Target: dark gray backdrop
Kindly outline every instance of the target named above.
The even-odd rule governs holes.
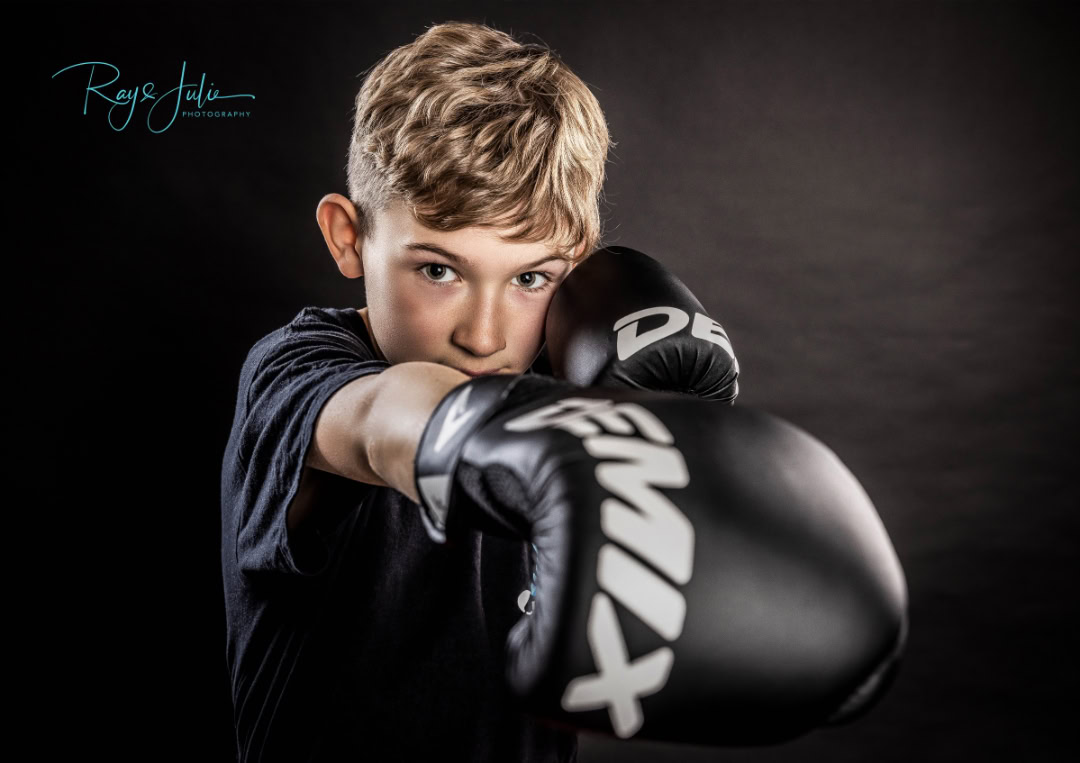
[[[33,272],[33,293],[16,281],[15,346],[31,360],[34,405],[16,405],[34,424],[17,449],[12,484],[31,485],[31,526],[12,536],[24,574],[13,583],[27,617],[16,622],[44,656],[24,659],[35,678],[23,708],[51,729],[32,738],[42,747],[108,751],[113,758],[227,760],[232,750],[219,565],[219,473],[241,362],[250,344],[309,304],[362,306],[362,283],[340,277],[314,224],[315,205],[327,191],[343,192],[350,114],[361,71],[438,20],[475,20],[546,41],[595,89],[616,141],[606,186],[608,241],[642,249],[666,263],[729,331],[742,365],[740,403],[770,409],[818,435],[848,463],[874,499],[906,570],[911,599],[911,633],[906,662],[889,696],[859,723],[763,750],[712,750],[581,738],[581,761],[1049,759],[1072,740],[1078,490],[1070,475],[1077,458],[1077,89],[1068,70],[1077,63],[1077,14],[1066,3],[585,3],[539,2],[145,6],[138,4],[39,7],[32,22],[8,30],[36,41],[15,75],[33,87],[30,101],[12,104],[33,143],[8,145],[12,160],[33,160],[8,182],[30,184],[32,246],[8,254]],[[142,111],[123,132],[109,129],[100,101],[83,114],[80,78],[50,77],[64,66],[90,60],[113,62],[126,82],[175,83],[186,59],[190,80],[205,71],[223,92],[256,93],[250,120],[179,120],[161,135],[148,132]]]

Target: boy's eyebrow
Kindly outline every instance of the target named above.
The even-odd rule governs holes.
[[[404,245],[406,249],[414,251],[429,251],[440,255],[449,259],[454,262],[467,266],[471,265],[469,260],[461,256],[451,252],[435,244],[423,242],[417,242]],[[552,254],[541,259],[523,266],[527,270],[552,260],[564,260],[565,258],[557,254]]]

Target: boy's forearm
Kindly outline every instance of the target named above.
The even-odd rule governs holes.
[[[364,426],[368,462],[371,468],[386,484],[402,493],[415,502],[419,502],[414,481],[414,463],[416,451],[426,423],[440,401],[455,387],[467,381],[470,377],[450,367],[430,362],[407,362],[391,366],[380,374]]]

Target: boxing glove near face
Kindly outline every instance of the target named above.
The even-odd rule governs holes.
[[[738,394],[739,365],[727,333],[721,325],[707,315],[704,307],[687,287],[661,263],[638,250],[613,245],[596,251],[572,270],[562,282],[549,305],[545,324],[546,352],[553,376],[584,386],[606,386],[677,392],[731,404]]]
[[[439,543],[468,527],[532,541],[537,552],[536,607],[512,628],[507,644],[507,684],[525,711],[549,721],[616,736],[712,745],[761,744],[785,740],[868,704],[876,697],[885,666],[894,665],[906,632],[906,588],[899,562],[877,513],[859,483],[828,448],[792,424],[750,408],[724,406],[682,395],[577,386],[542,376],[489,376],[470,380],[452,390],[437,407],[422,436],[416,462],[417,485],[428,530]]]

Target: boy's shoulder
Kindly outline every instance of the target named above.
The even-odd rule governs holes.
[[[310,334],[327,333],[353,337],[365,344],[369,343],[366,328],[362,317],[356,308],[344,308],[313,306],[303,308],[287,323],[271,331],[259,339],[252,348],[252,354],[257,354],[260,348],[278,343],[297,334]]]
[[[288,330],[309,329],[313,327],[337,327],[353,333],[365,334],[362,316],[356,308],[344,308],[313,306],[308,306],[300,310],[296,315],[284,328]]]
[[[362,317],[356,308],[345,308],[310,306],[303,308],[288,322],[262,336],[249,349],[244,365],[252,376],[270,355],[289,354],[291,350],[301,350],[305,347],[330,343],[339,347],[353,349],[363,356],[369,353],[374,357],[370,339]]]

